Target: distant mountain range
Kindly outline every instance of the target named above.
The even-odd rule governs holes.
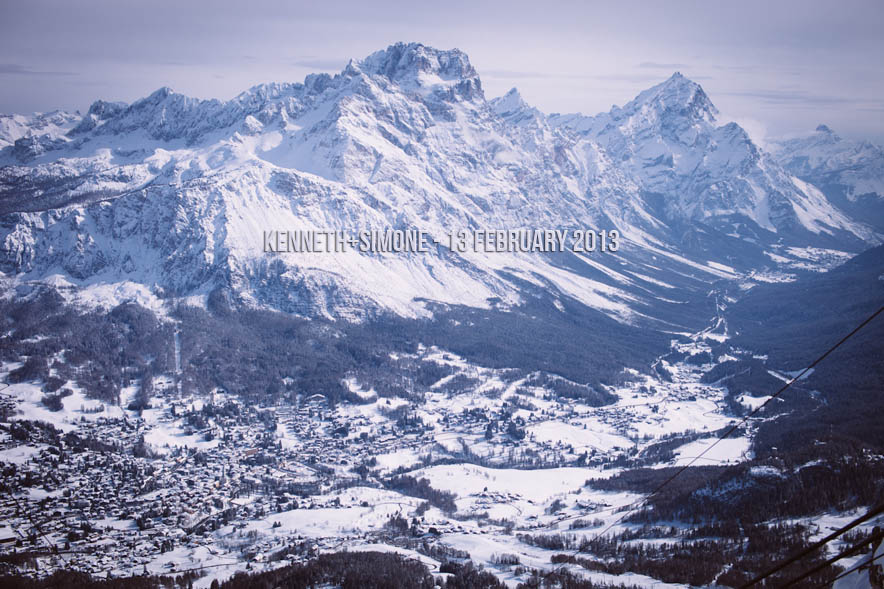
[[[788,279],[789,273],[824,267],[881,242],[884,228],[884,156],[880,146],[843,141],[823,126],[811,137],[777,143],[771,152],[763,151],[737,123],[720,124],[717,109],[700,86],[678,73],[622,106],[596,116],[545,114],[525,103],[515,89],[497,99],[487,100],[478,74],[461,50],[442,51],[419,44],[397,44],[348,65],[339,75],[309,75],[303,83],[259,85],[226,102],[194,99],[163,88],[131,104],[96,101],[85,114],[62,112],[0,118],[0,269],[7,288],[24,288],[29,281],[49,282],[72,299],[89,305],[134,300],[157,309],[166,296],[202,303],[214,292],[234,304],[299,314],[357,319],[389,311],[408,317],[429,315],[436,304],[511,309],[539,290],[551,298],[575,300],[623,322],[680,326],[674,309],[718,279],[758,282]],[[264,230],[422,228],[441,239],[452,229],[618,229],[624,240],[618,253],[570,254],[458,254],[440,246],[425,254],[336,253],[270,254],[261,251]]]
[[[813,135],[778,142],[773,145],[773,153],[782,166],[790,173],[819,187],[830,200],[852,217],[862,220],[880,228],[884,223],[884,149],[867,141],[844,140],[825,125],[819,125]]]

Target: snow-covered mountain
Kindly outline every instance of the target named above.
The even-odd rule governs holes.
[[[782,166],[790,173],[819,187],[830,200],[856,217],[873,224],[880,231],[884,226],[884,148],[866,141],[844,140],[826,125],[819,125],[812,135],[792,138],[774,143],[772,149],[774,155]]]
[[[745,130],[735,123],[717,124],[717,110],[701,87],[678,72],[666,81],[643,92],[623,107],[592,117],[580,115],[552,115],[551,122],[556,126],[572,130],[600,145],[640,186],[649,205],[657,204],[663,217],[671,223],[699,223],[749,241],[764,241],[766,232],[799,239],[814,239],[806,234],[837,236],[841,239],[873,239],[872,234],[828,202],[819,190],[791,176],[753,142]]]
[[[408,316],[427,314],[426,301],[482,307],[518,304],[532,288],[575,299],[626,322],[648,315],[678,287],[700,288],[706,282],[789,263],[790,247],[819,246],[856,251],[881,239],[871,228],[848,217],[811,184],[790,175],[736,124],[717,125],[714,106],[700,87],[678,74],[622,107],[598,116],[546,115],[526,104],[515,90],[500,98],[486,101],[479,76],[463,52],[438,50],[418,44],[396,44],[349,65],[338,75],[309,75],[303,83],[258,85],[227,102],[189,98],[164,88],[130,105],[97,101],[84,116],[66,113],[4,118],[0,138],[0,268],[9,284],[47,279],[86,300],[136,298],[155,305],[158,296],[201,297],[219,289],[238,302],[297,313],[355,317],[387,309]],[[440,246],[425,254],[311,253],[263,253],[263,230],[352,230],[422,228],[444,242],[451,229],[619,229],[625,245],[615,254],[570,255],[454,253]]]
[[[47,113],[38,113],[30,116],[16,115],[0,115],[0,148],[6,148],[19,141],[19,146],[15,156],[26,160],[29,156],[27,152],[28,146],[33,144],[34,140],[40,139],[45,142],[49,140],[58,139],[64,142],[64,135],[72,129],[81,119],[80,115],[61,111],[55,111]]]

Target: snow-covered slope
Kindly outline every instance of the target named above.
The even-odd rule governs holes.
[[[426,314],[425,301],[483,306],[519,304],[528,289],[540,287],[552,297],[569,296],[626,322],[647,314],[674,288],[734,276],[731,266],[756,269],[773,258],[735,258],[730,251],[685,247],[685,232],[695,226],[761,250],[818,244],[857,249],[878,237],[837,210],[815,188],[788,175],[735,125],[715,126],[714,108],[700,87],[678,75],[641,95],[625,107],[597,117],[546,116],[524,103],[516,91],[487,102],[478,76],[463,51],[440,51],[419,44],[397,44],[350,64],[338,75],[309,75],[302,84],[261,84],[228,101],[191,99],[164,88],[130,105],[97,101],[83,117],[55,112],[49,119],[5,118],[0,163],[0,269],[10,282],[47,279],[69,283],[93,293],[118,293],[120,284],[144,285],[157,296],[201,296],[220,289],[237,301],[296,313],[354,317],[386,309],[405,315]],[[421,228],[446,243],[448,231],[460,229],[620,229],[624,244],[617,254],[570,255],[454,253],[440,246],[425,254],[311,253],[264,254],[263,230],[351,230]]]

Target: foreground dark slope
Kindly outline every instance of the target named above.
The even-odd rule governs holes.
[[[882,313],[822,361],[809,376],[794,385],[750,420],[749,427],[755,430],[754,458],[736,465],[630,469],[610,478],[587,481],[595,489],[651,494],[645,507],[627,515],[625,520],[650,526],[635,533],[645,538],[676,537],[667,527],[675,521],[689,523],[691,544],[666,544],[654,553],[632,551],[626,534],[571,546],[554,536],[533,537],[530,542],[546,542],[550,548],[576,549],[581,556],[557,555],[553,561],[575,563],[591,570],[614,572],[643,572],[665,581],[738,586],[810,545],[810,529],[803,523],[777,523],[809,516],[864,508],[877,503],[884,492],[884,431],[880,422],[884,407],[884,317]],[[757,286],[726,310],[725,317],[734,337],[715,352],[738,357],[710,369],[707,380],[727,385],[734,411],[746,412],[737,399],[742,395],[762,396],[775,394],[795,372],[805,368],[884,305],[884,247],[877,246],[827,273],[807,275],[792,283]],[[769,582],[776,587],[820,564],[823,554],[814,551],[776,574]],[[829,566],[807,581],[808,586],[827,586],[839,571]],[[864,537],[858,533],[851,543]]]
[[[827,273],[807,276],[793,283],[758,286],[727,311],[728,322],[735,335],[731,342],[732,347],[767,356],[766,368],[789,372],[802,370],[877,310],[884,306],[884,245],[869,250]],[[760,429],[755,448],[763,452],[773,445],[783,450],[788,446],[800,448],[821,437],[850,442],[879,451],[884,450],[884,431],[878,418],[884,413],[884,316],[879,315],[817,366],[811,374],[796,384],[785,402],[769,408],[778,412],[788,408],[791,412]],[[770,394],[776,389],[765,391],[755,389],[756,394]]]
[[[755,285],[749,290],[722,282],[718,284],[720,299],[733,301],[721,309],[721,326],[731,337],[712,347],[712,358],[724,358],[703,375],[702,382],[726,386],[729,409],[737,416],[743,416],[750,408],[740,399],[745,395],[758,398],[772,395],[884,305],[884,246],[877,246],[824,273],[805,272],[794,282]],[[815,440],[827,437],[874,449],[884,448],[884,432],[875,418],[884,407],[884,316],[878,316],[762,410],[760,415],[773,419],[761,423],[755,443],[756,452],[765,453],[776,446],[780,453],[802,449]],[[675,361],[685,358],[671,353],[665,358]],[[701,357],[698,362],[712,359]]]

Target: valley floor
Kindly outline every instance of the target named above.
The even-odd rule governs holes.
[[[474,365],[444,350],[423,346],[416,355],[419,361],[448,366],[453,372],[424,391],[421,400],[381,396],[352,379],[347,384],[364,402],[329,407],[322,396],[301,399],[297,406],[248,407],[219,390],[205,399],[180,394],[175,374],[156,378],[151,408],[128,410],[136,386],[125,389],[119,407],[102,404],[74,389],[57,412],[42,405],[39,385],[23,383],[4,386],[0,400],[12,416],[0,433],[0,456],[6,493],[0,503],[2,561],[27,574],[43,575],[59,568],[74,568],[99,577],[200,572],[196,587],[237,572],[267,570],[331,551],[393,550],[423,562],[438,576],[445,561],[472,559],[512,587],[528,578],[530,571],[564,567],[597,582],[642,586],[683,586],[634,572],[618,574],[587,570],[577,564],[553,565],[551,556],[571,551],[546,548],[538,537],[569,537],[572,546],[595,539],[601,532],[611,535],[635,532],[642,526],[622,521],[625,511],[642,500],[642,494],[599,490],[587,485],[587,479],[607,479],[630,467],[735,464],[751,458],[752,424],[710,449],[722,429],[734,423],[724,401],[727,390],[699,379],[711,365],[659,361],[658,377],[626,372],[621,386],[609,388],[615,402],[598,408],[553,394],[542,380]],[[673,341],[673,350],[688,358],[710,353],[710,343],[726,337],[726,325]],[[630,543],[652,546],[689,538],[690,524],[672,521],[667,532],[636,533]],[[819,537],[856,513],[832,513],[802,520]],[[470,383],[466,393],[446,386],[456,379]],[[745,396],[740,400],[750,409],[765,398]]]

